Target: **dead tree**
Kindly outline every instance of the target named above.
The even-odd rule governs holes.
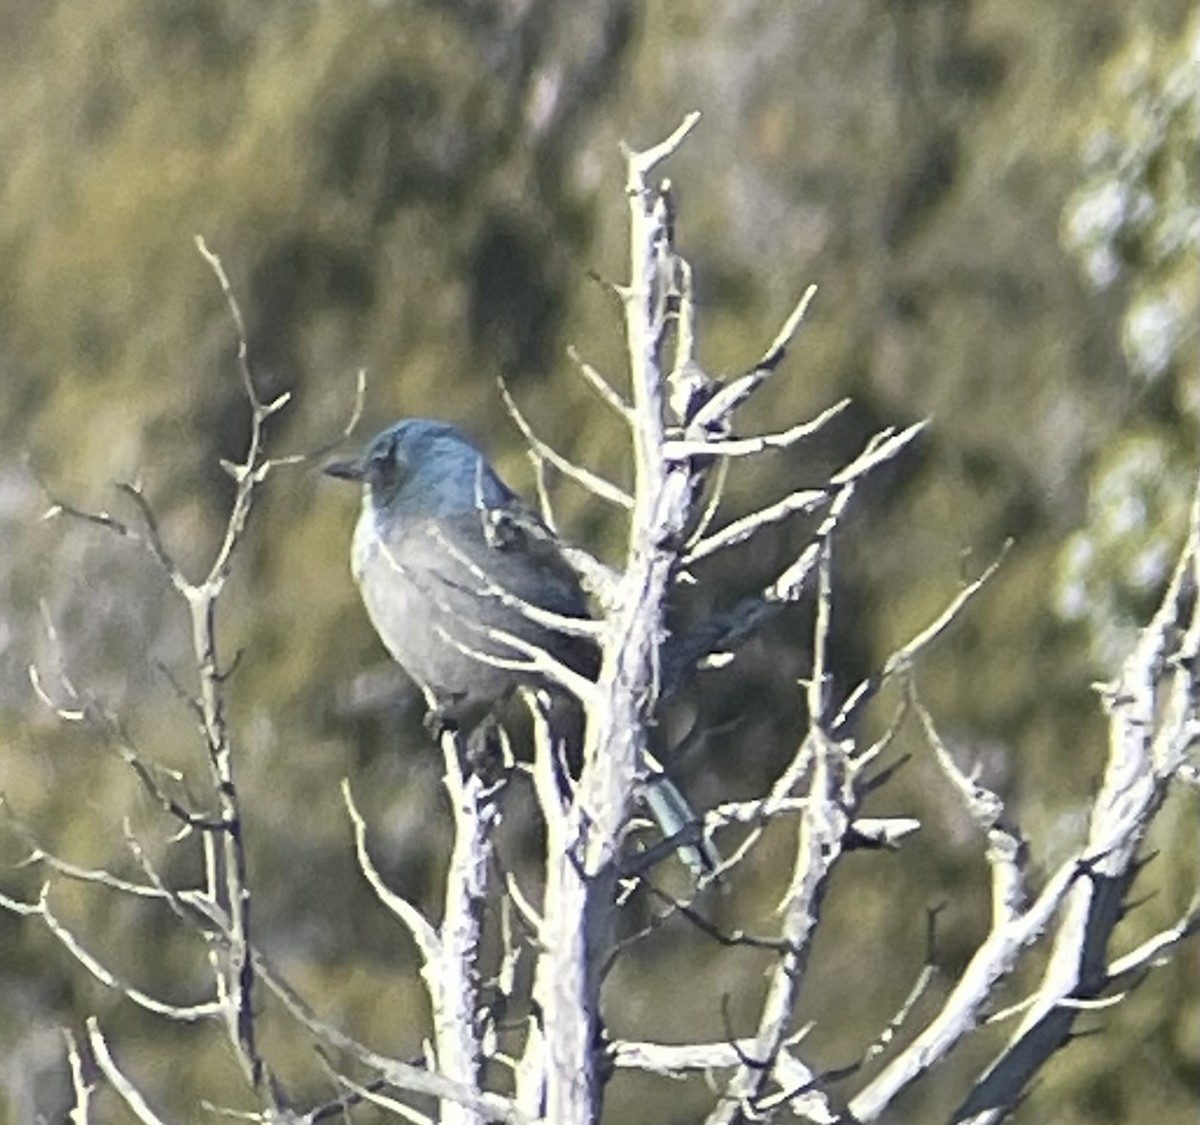
[[[631,491],[565,459],[539,439],[509,399],[541,479],[547,466],[568,474],[627,520],[621,565],[610,568],[577,547],[568,550],[594,599],[602,659],[597,680],[583,680],[535,649],[520,656],[579,697],[588,717],[582,768],[565,788],[544,699],[528,693],[537,741],[530,776],[547,829],[540,900],[530,900],[514,877],[498,881],[489,853],[502,786],[464,770],[454,732],[442,737],[455,834],[440,922],[389,886],[370,858],[371,827],[342,783],[360,871],[418,951],[433,1015],[428,1057],[416,1061],[383,1056],[314,1011],[257,945],[237,773],[239,744],[228,718],[231,660],[223,646],[216,611],[260,492],[277,471],[301,458],[268,453],[264,424],[288,402],[259,400],[237,302],[218,260],[201,245],[225,292],[238,335],[240,372],[252,419],[245,457],[225,466],[236,486],[222,542],[201,579],[186,578],[140,485],[122,486],[132,520],[55,503],[53,512],[89,522],[149,552],[189,610],[194,668],[184,695],[199,729],[201,767],[187,785],[163,776],[127,734],[120,716],[66,674],[30,670],[43,701],[64,721],[85,725],[117,750],[176,831],[173,846],[199,849],[204,876],[196,885],[171,885],[158,858],[127,834],[140,879],[79,867],[27,837],[27,862],[45,874],[37,897],[0,896],[0,905],[44,929],[84,971],[162,1020],[219,1026],[232,1046],[260,1121],[313,1121],[367,1109],[411,1121],[592,1124],[601,1118],[606,1079],[618,1067],[670,1077],[697,1071],[712,1076],[711,1125],[787,1119],[825,1123],[878,1121],[902,1090],[938,1071],[965,1036],[986,1021],[1012,1020],[1010,1040],[978,1075],[954,1122],[999,1122],[1017,1104],[1044,1063],[1070,1040],[1079,1013],[1118,1004],[1133,981],[1169,956],[1200,924],[1197,901],[1174,925],[1122,957],[1109,956],[1109,940],[1128,903],[1145,835],[1171,787],[1197,785],[1198,700],[1200,492],[1170,585],[1157,612],[1101,697],[1111,729],[1106,773],[1091,806],[1089,828],[1068,859],[1036,885],[1025,864],[1026,840],[1001,798],[972,777],[944,744],[916,689],[921,656],[978,594],[1000,561],[966,584],[937,617],[845,697],[834,696],[827,655],[836,600],[833,549],[861,482],[917,439],[923,425],[879,432],[841,469],[738,518],[721,521],[721,492],[728,464],[802,443],[846,405],[774,432],[745,436],[736,412],[777,375],[813,293],[806,292],[758,361],[743,376],[714,381],[698,365],[691,268],[675,249],[675,205],[669,181],[651,178],[697,123],[693,114],[667,140],[644,151],[625,149],[631,276],[613,289],[623,313],[629,370],[624,393],[577,354],[576,369],[627,428],[635,472]],[[907,1001],[864,1049],[863,1060],[888,1059],[871,1079],[818,1073],[807,1061],[796,1007],[827,890],[851,849],[900,847],[918,821],[864,817],[861,802],[891,777],[880,761],[903,722],[918,723],[933,757],[977,827],[991,876],[991,926],[940,1007],[917,1030],[908,1027],[931,970],[918,974]],[[622,904],[664,854],[711,843],[723,857],[701,881],[737,881],[768,823],[788,824],[792,862],[771,935],[721,930],[705,916],[702,895],[672,900],[665,907],[720,942],[769,952],[773,965],[752,1035],[672,1045],[607,1037],[600,1004]],[[633,848],[629,827],[638,801],[656,781],[648,734],[666,697],[701,664],[716,665],[769,617],[804,597],[815,605],[806,723],[789,761],[756,801],[720,804],[656,849]],[[161,903],[207,952],[208,995],[197,1004],[170,1003],[111,971],[54,911],[55,887],[76,879]],[[702,562],[801,512],[814,519],[810,539],[762,590],[678,635],[670,637],[664,610],[675,587],[698,579]],[[78,1124],[93,1120],[96,1084],[107,1083],[140,1121],[159,1122],[155,1091],[120,1067],[120,1046],[92,1017],[65,1033]],[[332,1057],[354,1061],[356,1074],[325,1061],[341,1093],[326,1105],[297,1106],[275,1074],[257,1026],[268,1003]],[[998,1013],[990,1003],[1028,949],[1049,949],[1044,972],[1019,1002]],[[863,743],[854,719],[886,684],[899,684],[902,702],[882,737]],[[496,995],[526,1015],[518,1029],[499,1025]],[[488,963],[483,937],[490,924],[503,950]]]

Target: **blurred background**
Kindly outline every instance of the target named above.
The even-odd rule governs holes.
[[[626,216],[618,142],[655,143],[695,108],[703,121],[668,169],[680,201],[680,247],[697,269],[702,363],[722,377],[751,366],[809,282],[821,290],[784,369],[739,421],[746,434],[802,419],[847,394],[855,405],[822,440],[738,469],[730,481],[728,515],[818,480],[878,426],[934,419],[923,439],[867,488],[836,548],[836,676],[843,691],[923,625],[1013,537],[1003,572],[918,670],[918,684],[953,751],[1007,797],[1032,843],[1034,883],[1080,840],[1105,751],[1105,725],[1091,683],[1113,675],[1179,549],[1197,462],[1197,17],[1184,0],[1045,4],[1024,0],[516,2],[0,0],[0,785],[10,817],[0,828],[0,863],[22,858],[24,829],[68,860],[136,875],[122,818],[179,883],[196,876],[192,855],[101,737],[57,722],[34,697],[26,667],[59,668],[119,712],[143,754],[204,781],[203,748],[158,663],[191,682],[186,611],[138,550],[78,521],[40,519],[50,493],[85,508],[120,508],[113,482],[141,478],[184,569],[197,578],[211,557],[232,490],[218,460],[244,451],[247,419],[227,309],[193,235],[220,254],[246,315],[252,363],[263,395],[294,394],[269,434],[278,452],[311,450],[335,435],[352,408],[355,370],[368,370],[367,411],[356,442],[400,415],[446,416],[475,434],[516,489],[532,495],[532,475],[496,390],[503,376],[541,434],[580,461],[627,482],[630,459],[619,428],[564,356],[569,343],[623,385],[617,304],[589,276],[624,278]],[[259,941],[324,1017],[398,1057],[419,1055],[427,1017],[411,945],[367,892],[354,864],[337,782],[348,775],[373,826],[375,856],[394,887],[432,907],[449,839],[437,754],[423,736],[416,696],[391,672],[347,572],[357,494],[305,464],[274,476],[243,545],[219,621],[226,653],[244,652],[230,689]],[[797,1018],[817,1021],[804,1057],[818,1068],[852,1064],[902,1001],[925,958],[925,910],[938,905],[938,979],[913,1016],[927,1019],[987,929],[986,875],[979,838],[912,731],[896,749],[914,757],[868,811],[921,816],[925,829],[897,855],[851,855],[831,893]],[[85,976],[36,923],[0,914],[0,1120],[61,1120],[69,1097],[59,1026],[97,1013],[126,1069],[172,1120],[200,1120],[200,1098],[244,1106],[221,1033],[152,1020]],[[1051,1062],[1017,1121],[1190,1123],[1200,1072],[1195,945],[1120,1005],[1081,1021],[1095,1031]],[[670,725],[720,730],[676,767],[698,805],[759,793],[799,738],[810,621],[803,607],[783,617],[677,703]],[[606,994],[613,1035],[674,1040],[749,1031],[763,990],[763,956],[723,950],[675,919],[622,958]],[[181,1002],[199,999],[203,960],[166,913],[65,884],[52,903],[95,953],[146,989]],[[1142,904],[1120,928],[1122,950],[1180,915],[1196,883],[1195,802],[1171,801],[1158,821]],[[798,522],[709,565],[680,618],[692,618],[758,588],[794,556],[809,530]],[[699,1121],[712,1099],[705,1086],[617,1076],[605,1119],[632,1124]],[[908,1094],[889,1121],[939,1121],[1010,1028],[981,1031],[946,1069]],[[785,872],[787,832],[771,834],[717,916],[762,931]],[[615,562],[623,528],[617,514],[568,484],[555,491],[564,532]],[[268,1052],[296,1099],[331,1096],[309,1045],[267,1011]],[[4,867],[0,890],[32,898],[43,873]],[[530,834],[512,832],[505,860],[519,863]]]

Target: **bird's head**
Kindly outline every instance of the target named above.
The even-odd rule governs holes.
[[[323,468],[327,475],[362,482],[376,507],[442,514],[451,514],[481,507],[501,507],[513,497],[475,445],[457,427],[441,421],[417,418],[399,421],[373,438],[359,457],[330,463]]]

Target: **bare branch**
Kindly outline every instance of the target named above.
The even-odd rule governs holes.
[[[178,589],[182,587],[183,579],[161,536],[156,515],[146,497],[141,482],[119,482],[116,487],[133,502],[142,520],[145,530],[144,540],[151,554],[169,576]]]
[[[915,818],[898,816],[882,818],[863,817],[854,819],[850,824],[844,845],[847,850],[896,850],[904,839],[921,828],[921,822]]]
[[[196,813],[166,792],[159,783],[154,769],[147,765],[130,738],[119,718],[97,700],[78,691],[64,670],[59,672],[59,685],[71,702],[80,705],[69,709],[51,699],[43,684],[38,669],[32,664],[29,668],[30,679],[39,698],[61,718],[67,721],[91,723],[103,736],[108,744],[130,768],[151,798],[178,821],[185,832],[193,830],[222,833],[231,829],[231,823],[219,817]],[[59,646],[57,629],[43,606],[45,624],[51,644],[57,652]],[[186,592],[191,589],[176,570],[172,576],[173,583]],[[207,713],[201,706],[200,717],[204,718]],[[60,652],[59,663],[64,663]]]
[[[833,534],[847,509],[862,476],[899,452],[921,429],[915,425],[899,436],[886,431],[873,437],[852,465],[837,475],[842,479],[830,502],[825,516],[805,549],[761,594],[743,600],[729,610],[717,614],[674,642],[668,651],[663,678],[665,694],[669,694],[704,660],[733,648],[778,612],[781,606],[796,601],[820,557],[822,546]]]
[[[418,1125],[434,1125],[435,1119],[399,1101],[395,1098],[382,1093],[379,1087],[381,1083],[375,1084],[375,1088],[357,1083],[344,1074],[337,1073],[336,1080],[339,1084],[352,1093],[357,1101],[377,1106],[386,1110],[403,1120]]]
[[[936,967],[928,960],[923,966],[912,987],[897,1011],[877,1038],[863,1054],[862,1063],[870,1062],[885,1052],[904,1025],[918,1002],[925,993],[937,972]]]
[[[786,449],[815,434],[849,405],[849,400],[845,399],[825,410],[815,418],[795,425],[777,433],[741,438],[727,438],[716,440],[700,440],[692,438],[667,439],[664,446],[664,455],[667,459],[680,461],[696,457],[723,457],[728,458],[758,455],[768,450]],[[894,455],[894,451],[889,451],[881,460]],[[907,435],[908,441],[915,435]],[[835,478],[834,483],[843,483]]]
[[[817,285],[811,284],[807,288],[785,321],[780,331],[756,365],[756,369],[762,371],[771,371],[781,363],[792,340],[817,292]]]
[[[341,785],[342,797],[353,826],[356,854],[360,869],[382,904],[402,921],[409,930],[417,946],[425,965],[437,962],[441,954],[441,942],[436,930],[416,906],[387,887],[370,857],[367,847],[367,830],[366,823],[354,800],[349,779],[343,778]]]
[[[142,1008],[178,1021],[190,1023],[220,1015],[220,1003],[210,1001],[190,1006],[175,1005],[160,1001],[118,977],[89,952],[69,928],[58,919],[50,909],[48,901],[49,883],[42,887],[37,903],[25,903],[0,893],[0,906],[17,915],[40,918],[66,951],[92,976],[103,985],[119,993]]]
[[[687,113],[682,122],[670,136],[658,144],[646,150],[640,151],[632,149],[624,142],[620,142],[620,150],[628,165],[627,192],[633,192],[643,190],[643,178],[660,163],[676,151],[686,137],[698,122],[701,115],[697,110]]]
[[[753,1056],[754,1040],[744,1039],[678,1045],[620,1040],[613,1043],[610,1049],[611,1063],[618,1068],[641,1070],[673,1078],[737,1067]],[[776,1058],[773,1077],[781,1089],[792,1091],[788,1101],[793,1112],[802,1119],[821,1125],[834,1125],[844,1119],[832,1109],[825,1096],[814,1088],[815,1076],[785,1048]]]
[[[824,490],[801,489],[795,491],[782,499],[755,512],[732,522],[696,542],[682,560],[681,565],[689,567],[702,559],[728,547],[742,543],[764,527],[783,521],[794,514],[811,512],[829,499],[829,494]]]
[[[959,980],[935,1017],[888,1066],[851,1100],[849,1109],[856,1121],[876,1121],[898,1092],[931,1068],[981,1022],[983,1009],[998,983],[1010,973],[1020,952],[1042,934],[1070,888],[1082,873],[1075,860],[1061,866],[1036,900],[1024,913],[993,927],[968,964]]]
[[[1200,551],[1200,489],[1198,485],[1188,537],[1160,605],[1131,652],[1107,700],[1110,714],[1109,753],[1103,780],[1092,808],[1082,878],[1072,880],[1045,971],[1023,1020],[1007,1044],[958,1109],[954,1121],[997,1122],[1023,1097],[1030,1081],[1048,1058],[1072,1039],[1078,1000],[1091,1000],[1112,984],[1105,952],[1139,867],[1136,853],[1182,761],[1189,734],[1187,716],[1195,714],[1198,687],[1194,672],[1196,646],[1200,644],[1200,599],[1196,597]]]
[[[23,868],[41,864],[69,878],[82,882],[106,886],[114,890],[140,897],[155,899],[163,897],[162,892],[155,886],[126,880],[103,868],[89,868],[74,864],[50,852],[35,840],[30,830],[16,818],[7,800],[0,795],[0,810],[4,813],[12,828],[29,850],[29,854],[13,867]]]
[[[1109,982],[1120,982],[1146,969],[1160,966],[1166,963],[1168,956],[1179,944],[1200,931],[1200,894],[1194,896],[1183,916],[1172,926],[1154,935],[1126,954],[1112,961],[1108,969]]]
[[[927,739],[943,772],[957,791],[969,814],[987,837],[987,858],[992,876],[992,908],[994,925],[1008,921],[1016,917],[1025,904],[1027,897],[1023,870],[1028,847],[1019,830],[1006,814],[1003,802],[997,794],[960,770],[942,741],[928,712],[918,698],[910,680],[910,703],[919,717]]]
[[[595,367],[584,359],[573,344],[567,347],[568,355],[584,379],[597,393],[603,401],[607,404],[623,419],[628,423],[632,417],[632,408]]]
[[[691,429],[698,432],[709,430],[731,416],[734,410],[747,400],[779,366],[817,290],[816,285],[810,285],[799,300],[770,346],[749,373],[723,386],[696,414],[692,421]],[[834,412],[840,412],[848,403],[847,399],[834,408]]]
[[[49,487],[35,474],[39,486],[47,497],[49,506],[42,516],[42,520],[50,520],[64,515],[82,522],[94,525],[144,549],[154,562],[169,576],[175,568],[156,534],[143,533],[105,510],[94,512],[79,508],[63,500],[54,497]],[[135,485],[118,485],[119,489],[129,494]]]
[[[470,1086],[450,1080],[436,1072],[379,1054],[315,1015],[307,1004],[272,968],[261,955],[255,954],[255,967],[263,984],[274,994],[297,1022],[317,1038],[346,1053],[374,1070],[396,1088],[456,1103],[479,1115],[483,1120],[505,1123],[509,1125],[532,1125],[529,1119],[521,1113],[510,1099],[495,1094],[483,1093]]]
[[[874,676],[861,682],[843,703],[833,721],[833,730],[840,730],[876,695],[882,686],[898,674],[908,672],[928,647],[949,628],[964,610],[967,605],[983,588],[1001,567],[1012,545],[1012,540],[1007,540],[998,557],[975,579],[963,587],[933,621],[887,658],[882,669]]]
[[[505,384],[500,382],[500,391],[507,410],[525,438],[533,456],[549,463],[599,498],[627,510],[632,510],[633,498],[623,489],[592,471],[576,464],[560,454],[536,435],[524,417]]]
[[[586,705],[591,700],[599,698],[595,684],[549,654],[544,648],[506,631],[478,625],[472,622],[472,626],[487,639],[515,650],[521,658],[504,657],[492,652],[472,646],[440,627],[435,630],[439,637],[473,659],[494,667],[543,677],[564,688]]]
[[[238,365],[243,382],[243,390],[256,414],[262,406],[257,394],[249,364],[247,337],[245,323],[237,298],[219,256],[210,250],[202,236],[195,235],[194,240],[196,247],[209,265],[217,279],[227,304],[228,310],[236,328]]]
[[[494,830],[500,816],[497,797],[505,782],[493,782],[479,768],[467,774],[461,765],[466,755],[456,733],[448,730],[441,739],[446,768],[445,783],[451,802],[455,827],[454,842],[448,870],[442,923],[437,948],[439,956],[426,964],[424,973],[432,1004],[438,1067],[447,1078],[470,1088],[479,1088],[483,1063],[482,1024],[479,1018],[480,996],[479,966]],[[471,1108],[455,1100],[441,1106],[440,1121],[445,1125],[474,1125],[484,1119]]]
[[[672,912],[680,915],[717,944],[725,948],[742,947],[769,951],[779,954],[787,954],[795,952],[785,938],[754,935],[740,929],[726,931],[708,919],[698,910],[646,881],[645,885],[651,894],[669,907]]]
[[[75,1034],[68,1028],[62,1028],[62,1034],[65,1042],[72,1084],[73,1102],[69,1115],[70,1125],[89,1125],[91,1096],[95,1089],[95,1084],[85,1072],[85,1066]]]
[[[111,1054],[95,1017],[89,1017],[86,1023],[90,1048],[98,1066],[112,1087],[126,1105],[144,1125],[165,1125],[165,1121],[153,1112],[138,1089],[118,1068]]]
[[[707,1118],[708,1125],[730,1125],[750,1119],[767,1096],[774,1065],[784,1047],[829,876],[841,853],[854,800],[845,772],[846,750],[825,737],[815,724],[820,718],[813,715],[805,749],[798,750],[793,765],[803,761],[811,765],[809,801],[799,817],[791,878],[777,908],[786,947],[770,974],[751,1057],[754,1063],[741,1064],[728,1084],[725,1095]]]
[[[728,459],[721,459],[716,464],[714,478],[709,485],[705,505],[686,543],[685,557],[681,562],[681,566],[686,567],[691,554],[698,543],[703,540],[716,517],[724,497],[724,491],[728,480],[730,463]]]
[[[366,382],[366,369],[360,368],[356,370],[355,383],[355,395],[349,415],[339,431],[327,442],[305,453],[273,458],[272,463],[276,465],[320,461],[331,455],[350,438],[361,420],[365,406]]]

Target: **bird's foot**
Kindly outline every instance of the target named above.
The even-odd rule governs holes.
[[[427,712],[423,720],[423,725],[433,740],[440,743],[444,735],[458,733],[459,725],[451,715],[440,709],[434,708]]]

